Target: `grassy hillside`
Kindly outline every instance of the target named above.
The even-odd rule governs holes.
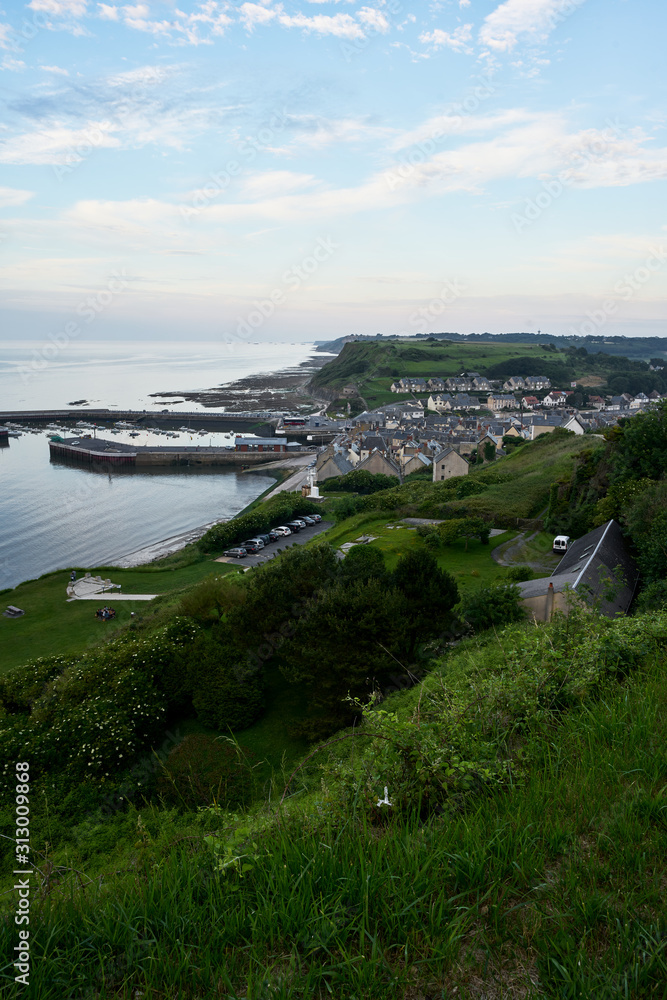
[[[324,389],[330,393],[352,383],[370,407],[409,397],[390,393],[390,386],[396,377],[446,377],[458,375],[464,371],[476,371],[491,378],[506,378],[513,374],[542,374],[550,378],[555,387],[566,388],[576,381],[595,392],[607,387],[614,392],[664,391],[667,386],[661,373],[650,372],[646,362],[597,353],[588,355],[585,348],[558,349],[554,346],[501,341],[497,343],[398,340],[380,343],[360,341],[346,344],[338,355],[317,372],[310,383],[314,390]]]
[[[403,741],[411,724],[425,754],[429,730],[461,715],[472,741],[485,740],[485,757],[512,761],[502,782],[450,794],[439,810],[399,809],[400,774],[385,767],[378,741],[376,762],[357,736],[320,753],[325,771],[303,770],[289,797],[279,806],[284,781],[276,781],[272,797],[243,817],[214,808],[196,815],[154,807],[135,808],[77,829],[77,870],[42,863],[39,899],[33,900],[31,996],[44,1000],[152,997],[226,1000],[392,998],[399,1000],[492,996],[517,998],[663,998],[667,972],[664,894],[667,851],[664,785],[667,739],[666,624],[636,622],[632,635],[612,632],[620,650],[630,642],[643,642],[643,664],[603,673],[564,710],[549,696],[540,709],[539,695],[550,688],[536,673],[531,690],[524,672],[538,636],[534,629],[516,630],[464,646],[436,668],[422,688],[396,695],[384,706],[397,714],[382,732]],[[503,682],[508,706],[494,726],[484,705],[489,676],[502,680],[505,661],[513,668]],[[572,650],[583,636],[573,624],[571,636],[544,630],[545,647],[574,662]],[[337,750],[356,747],[356,784],[342,797],[336,784],[353,757]],[[10,955],[16,935],[12,921],[0,923],[4,953]],[[8,998],[27,995],[7,977],[3,992]],[[386,784],[393,807],[377,808]],[[520,713],[535,694],[537,714]]]

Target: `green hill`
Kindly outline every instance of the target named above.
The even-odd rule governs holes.
[[[543,375],[550,378],[554,387],[568,389],[575,381],[592,391],[613,393],[667,391],[667,380],[662,372],[650,371],[648,362],[601,353],[589,354],[585,347],[567,347],[560,349],[553,344],[531,344],[503,341],[491,343],[483,342],[432,340],[419,341],[409,340],[382,341],[362,341],[346,343],[338,355],[319,370],[308,383],[314,391],[321,390],[332,399],[344,386],[353,385],[370,407],[408,397],[390,392],[391,383],[399,377],[451,377],[470,370],[493,379],[505,379],[512,375]]]

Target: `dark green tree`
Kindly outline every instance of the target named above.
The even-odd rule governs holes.
[[[342,582],[348,584],[359,582],[365,583],[372,578],[383,580],[388,576],[381,550],[368,545],[359,544],[350,549],[340,565],[339,575]]]
[[[418,644],[447,630],[453,622],[452,610],[459,598],[458,589],[454,578],[447,572],[439,568],[435,556],[429,551],[420,549],[406,553],[400,558],[391,578],[391,582],[401,595],[403,615],[401,649],[405,657],[411,662]]]
[[[287,680],[304,686],[307,693],[310,722],[309,734],[321,736],[351,722],[354,715],[345,701],[347,694],[365,699],[375,688],[382,689],[399,668],[393,656],[399,651],[402,637],[403,605],[402,595],[376,578],[370,578],[367,582],[337,583],[309,603],[306,612],[297,624],[294,636],[285,644],[280,654],[280,669]]]

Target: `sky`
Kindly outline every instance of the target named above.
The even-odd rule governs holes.
[[[107,3],[90,0],[33,0],[0,8],[0,210],[0,339],[49,341],[154,339],[228,342],[325,340],[347,334],[511,332],[667,336],[667,220],[664,209],[667,150],[664,60],[667,8],[653,0],[365,0],[291,0]]]

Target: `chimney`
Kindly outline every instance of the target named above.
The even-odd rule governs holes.
[[[554,606],[554,592],[553,583],[550,581],[546,596],[545,621],[549,622],[552,618]]]

